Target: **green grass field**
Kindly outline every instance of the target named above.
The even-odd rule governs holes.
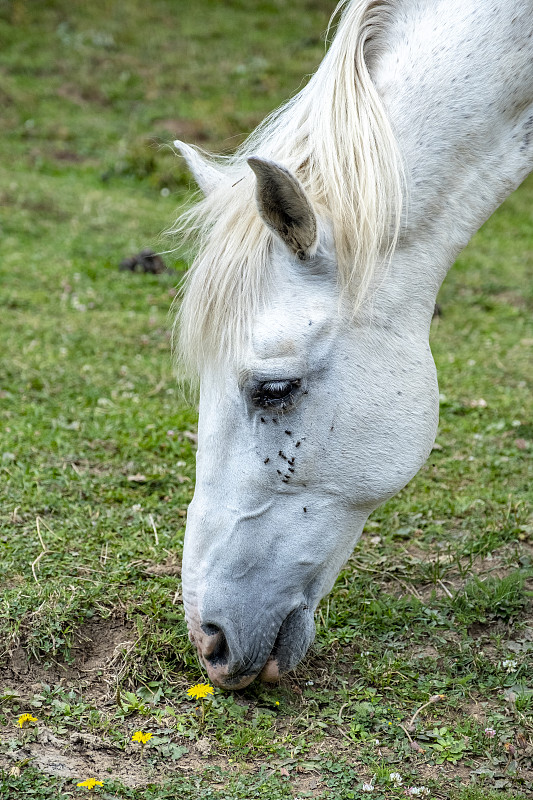
[[[0,0],[0,305],[0,799],[91,797],[78,783],[96,777],[94,797],[204,800],[405,798],[405,787],[427,787],[433,798],[464,800],[533,798],[533,559],[531,358],[533,346],[533,181],[526,182],[479,232],[452,270],[438,299],[443,313],[434,322],[432,340],[442,393],[440,430],[431,459],[409,486],[372,516],[359,547],[318,612],[316,643],[306,662],[277,686],[254,685],[233,695],[217,690],[204,711],[185,692],[204,678],[188,641],[180,598],[179,568],[186,510],[193,493],[196,411],[181,395],[171,365],[169,309],[185,265],[176,242],[164,235],[189,192],[190,178],[168,144],[177,136],[215,150],[232,149],[274,106],[296,91],[324,54],[323,32],[335,3],[322,0],[198,0],[193,4],[178,0],[93,0]],[[147,246],[164,252],[169,271],[160,275],[119,272],[118,262]],[[153,734],[143,751],[130,737],[138,729]],[[27,712],[38,721],[19,727],[19,716]]]

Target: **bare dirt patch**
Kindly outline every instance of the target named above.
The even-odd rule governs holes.
[[[76,732],[67,737],[59,737],[47,728],[40,728],[39,739],[11,753],[0,755],[0,767],[9,770],[18,762],[31,759],[32,765],[39,768],[42,772],[58,777],[80,779],[96,775],[101,779],[109,776],[129,787],[135,788],[150,783],[163,783],[174,775],[191,775],[202,771],[208,765],[228,769],[230,765],[225,759],[209,757],[198,748],[198,743],[188,743],[188,751],[175,763],[158,760],[156,764],[147,758],[142,762],[138,749],[128,744],[125,749],[97,736]]]
[[[41,688],[41,684],[67,685],[71,688],[83,689],[87,696],[97,697],[108,696],[110,686],[113,682],[122,656],[132,647],[135,640],[135,634],[131,626],[120,616],[115,615],[106,619],[96,618],[87,622],[76,632],[74,642],[71,650],[72,660],[68,663],[53,661],[44,664],[28,660],[23,648],[19,647],[12,652],[5,665],[0,666],[0,688],[5,686],[17,691],[22,700],[27,700]]]

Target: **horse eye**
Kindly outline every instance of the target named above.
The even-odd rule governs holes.
[[[293,404],[297,391],[301,385],[301,379],[296,379],[292,380],[273,380],[262,382],[256,385],[252,392],[252,401],[257,407],[266,408],[275,408],[283,410]]]

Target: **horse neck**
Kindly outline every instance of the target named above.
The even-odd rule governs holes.
[[[407,188],[406,219],[401,239],[384,283],[386,301],[409,309],[416,302],[430,315],[438,289],[455,258],[480,226],[533,168],[533,11],[530,0],[431,0],[400,0],[380,53],[371,66],[373,78],[391,119],[404,161]]]

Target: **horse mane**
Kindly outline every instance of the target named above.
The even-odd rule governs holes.
[[[219,186],[181,215],[173,230],[191,240],[196,256],[185,280],[181,304],[176,321],[178,351],[186,366],[198,374],[207,363],[225,363],[239,355],[248,338],[253,318],[271,292],[273,279],[268,261],[273,235],[259,217],[255,201],[255,178],[246,161],[253,154],[281,163],[298,177],[319,215],[329,220],[332,227],[338,267],[339,290],[357,312],[373,280],[378,264],[390,257],[398,240],[402,203],[402,171],[397,145],[382,103],[369,75],[368,60],[380,55],[378,38],[391,13],[391,0],[342,0],[337,6],[329,25],[342,12],[334,39],[316,73],[296,96],[268,116],[231,157],[207,156],[223,176]]]

